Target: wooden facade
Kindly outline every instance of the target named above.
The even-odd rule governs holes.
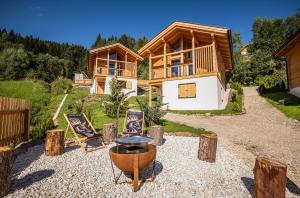
[[[150,98],[151,96],[151,86],[161,87],[163,81],[209,76],[217,76],[225,89],[226,85],[225,70],[232,70],[232,64],[230,34],[230,30],[226,28],[215,27],[211,26],[187,23],[179,22],[174,22],[150,41],[142,48],[138,51],[141,56],[149,59],[149,72]]]
[[[122,78],[137,79],[137,66],[143,59],[141,56],[119,43],[110,45],[90,50],[88,60],[88,70],[93,73],[93,80],[97,80],[97,93],[103,94],[105,86],[105,80],[107,76],[121,77]]]
[[[287,73],[288,85],[290,90],[298,88],[299,90],[299,96],[300,94],[300,30],[295,34],[274,53],[275,58],[285,58],[287,65],[287,69],[286,67]]]

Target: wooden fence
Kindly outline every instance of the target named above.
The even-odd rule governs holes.
[[[8,145],[18,140],[23,141],[28,141],[30,122],[30,102],[29,100],[19,99],[12,98],[0,97],[0,146],[3,146]]]

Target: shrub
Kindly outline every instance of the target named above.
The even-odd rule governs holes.
[[[120,105],[119,115],[123,117],[128,109],[128,104],[129,104],[127,100],[125,100],[127,96],[127,95],[122,92],[123,87],[123,83],[119,82],[117,79],[113,78],[111,82],[110,81],[111,94],[106,96],[103,103],[102,104],[104,108],[105,114],[111,117],[117,117],[118,106],[119,107]]]
[[[74,109],[77,114],[79,114],[83,112],[83,111],[85,100],[83,97],[82,99],[73,101],[68,107],[68,109]]]
[[[162,118],[165,114],[165,112],[163,112],[160,110],[163,105],[160,101],[158,101],[156,102],[154,107],[150,107],[147,102],[142,101],[137,98],[136,99],[140,107],[141,111],[145,112],[144,113],[144,117],[146,126],[151,126],[157,124],[162,124],[163,121]]]
[[[231,102],[236,102],[237,100],[237,92],[236,91],[232,91],[231,96]]]
[[[242,105],[241,104],[237,102],[233,102],[233,105],[232,110],[235,112],[242,112]]]
[[[30,134],[30,136],[32,139],[36,139],[45,138],[46,135],[46,131],[54,128],[55,126],[53,121],[51,117],[47,117],[49,118],[44,119],[37,123],[35,127],[32,130]]]
[[[243,89],[241,83],[237,82],[232,82],[231,84],[231,88],[236,90],[238,94],[242,95],[243,93]]]
[[[53,95],[57,95],[66,93],[70,93],[73,87],[72,82],[70,79],[58,79],[51,83],[51,92]]]

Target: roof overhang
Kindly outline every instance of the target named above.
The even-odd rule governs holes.
[[[273,56],[276,58],[280,58],[286,56],[286,55],[289,51],[291,49],[298,43],[300,42],[300,28],[297,32],[288,39],[287,40],[280,48],[273,53]]]

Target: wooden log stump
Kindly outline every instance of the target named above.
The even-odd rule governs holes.
[[[286,164],[277,161],[262,157],[257,157],[256,160],[254,170],[254,197],[257,198],[281,198],[285,197],[286,182],[287,182],[286,176],[287,172],[287,168]]]
[[[9,147],[0,147],[0,197],[3,197],[9,192],[11,183],[11,177],[13,162],[13,150]]]
[[[198,159],[204,161],[211,162],[209,163],[214,163],[216,159],[217,141],[217,134],[213,133],[209,133],[205,134],[201,134],[199,140]]]
[[[156,126],[152,126],[148,132],[148,134],[152,139],[153,137],[153,140],[151,144],[153,144],[159,146],[163,144],[163,140],[164,128],[163,126],[155,125]]]
[[[53,130],[48,130],[47,133],[45,147],[45,155],[49,156],[53,156],[60,155],[64,152],[64,130],[59,129],[55,129]]]
[[[113,123],[108,123],[110,124],[104,124],[103,127],[103,142],[106,144],[108,144],[115,141],[115,139],[117,136],[117,129]]]

